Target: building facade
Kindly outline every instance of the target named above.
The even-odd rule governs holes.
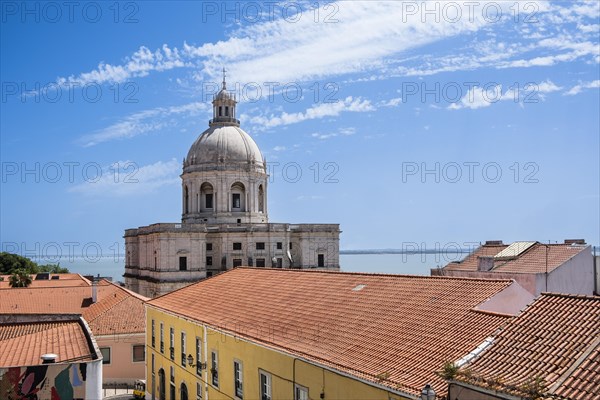
[[[567,239],[564,243],[546,244],[534,241],[525,241],[505,244],[501,241],[487,241],[462,260],[457,262],[451,262],[444,267],[431,270],[431,275],[499,279],[513,279],[536,297],[544,292],[550,292],[589,295],[599,292],[597,285],[598,279],[595,270],[592,246],[586,244],[584,240],[578,239],[571,240]]]
[[[532,300],[533,296],[513,281],[370,274],[244,267],[235,269],[146,302],[147,384],[148,398],[161,400],[216,399],[285,399],[306,400],[310,399],[381,400],[418,399],[426,384],[432,384],[438,393],[444,393],[447,385],[437,373],[446,360],[456,359],[471,351]]]
[[[266,162],[254,140],[242,129],[236,115],[236,98],[227,92],[224,78],[222,90],[213,98],[213,116],[208,127],[192,145],[183,162],[182,183],[182,223],[155,224],[125,231],[126,262],[124,277],[127,288],[145,296],[155,297],[194,282],[238,266],[293,268],[339,269],[339,224],[294,224],[268,223],[268,178]]]
[[[34,279],[28,288],[11,288],[0,284],[0,318],[6,318],[16,314],[30,315],[45,314],[56,316],[63,314],[75,314],[82,315],[91,330],[101,353],[102,385],[109,387],[119,384],[133,385],[136,379],[143,379],[145,375],[145,313],[143,302],[148,299],[106,280],[91,282],[78,274],[55,274],[45,279]]]
[[[68,399],[102,399],[102,355],[86,322],[79,314],[37,314],[33,315],[19,314],[0,315],[0,399],[32,399],[45,400]]]

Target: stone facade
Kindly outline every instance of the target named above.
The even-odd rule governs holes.
[[[224,78],[223,89],[213,98],[213,117],[208,127],[192,145],[183,163],[182,184],[182,223],[156,224],[125,231],[126,263],[124,276],[126,287],[147,297],[154,297],[241,265],[258,267],[339,269],[339,224],[291,224],[269,223],[267,209],[267,183],[266,162],[254,140],[239,127],[239,122],[236,118],[236,102],[234,97],[226,91],[226,83]]]

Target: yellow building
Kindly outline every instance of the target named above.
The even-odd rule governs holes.
[[[504,322],[531,300],[526,291],[512,281],[308,271],[255,268],[238,268],[146,302],[147,332],[147,391],[150,398],[182,400],[189,399],[345,399],[416,399],[426,384],[432,384],[438,393],[445,393],[447,383],[436,374],[445,361],[458,359],[474,349]],[[513,298],[512,310],[502,299]]]

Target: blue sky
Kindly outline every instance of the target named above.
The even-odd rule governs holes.
[[[227,68],[228,88],[237,89],[242,127],[255,139],[270,165],[269,216],[272,222],[322,222],[342,224],[341,249],[398,248],[414,242],[430,247],[485,241],[490,239],[560,241],[566,238],[585,238],[590,244],[600,244],[599,153],[600,5],[597,1],[481,2],[296,2],[278,3],[240,2],[152,2],[82,2],[70,8],[62,3],[2,2],[1,45],[1,241],[4,249],[25,253],[75,250],[79,254],[88,243],[106,255],[122,244],[123,229],[159,222],[179,222],[181,215],[180,186],[181,161],[193,141],[207,127],[210,111],[208,100],[221,80],[221,68]]]

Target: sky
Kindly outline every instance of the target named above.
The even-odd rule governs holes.
[[[560,242],[568,238],[584,238],[589,244],[600,245],[600,3],[596,1],[375,1],[324,2],[160,2],[1,2],[0,231],[2,250],[27,255],[108,255],[122,252],[124,230],[159,222],[178,222],[181,218],[181,163],[193,141],[207,128],[211,113],[210,100],[219,87],[225,67],[228,86],[240,100],[237,110],[242,127],[256,141],[268,163],[270,222],[341,224],[340,249],[427,248],[466,246],[487,240]]]

